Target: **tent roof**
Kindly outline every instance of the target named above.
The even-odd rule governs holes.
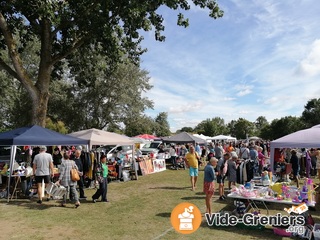
[[[218,135],[211,138],[214,140],[236,140],[236,138],[234,137],[223,135]]]
[[[69,134],[68,135],[80,138],[89,141],[90,148],[93,145],[109,145],[126,144],[130,145],[134,144],[134,141],[127,137],[116,133],[106,131],[93,128],[89,129],[71,133]]]
[[[168,143],[202,143],[206,143],[206,141],[205,140],[192,135],[186,132],[182,132],[178,134],[173,136],[167,137],[162,138],[163,142]]]
[[[141,134],[133,137],[135,138],[139,138],[149,140],[157,139],[158,137],[155,136],[150,134]]]
[[[202,134],[193,134],[193,136],[206,140],[211,140],[212,138],[213,137],[206,136]]]
[[[88,144],[88,141],[81,139],[56,132],[42,127],[37,125],[31,125],[33,126],[24,127],[5,132],[0,133],[0,145],[4,146],[13,145],[70,145],[81,145]]]
[[[297,147],[301,148],[314,147],[320,147],[320,128],[318,127],[312,127],[312,128],[301,130],[290,134],[280,138],[271,142],[270,146],[274,148],[292,148]]]

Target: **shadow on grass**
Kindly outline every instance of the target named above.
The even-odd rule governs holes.
[[[187,197],[183,197],[180,199],[185,200],[189,200],[200,199],[204,199],[204,196],[191,196]]]
[[[170,186],[166,187],[159,187],[149,188],[152,189],[157,189],[172,190],[181,190],[190,189],[190,187],[177,187]]]
[[[10,205],[14,206],[23,207],[27,209],[32,209],[45,210],[53,207],[57,207],[59,205],[54,202],[50,201],[47,202],[45,201],[41,204],[36,203],[36,201],[24,200],[10,200],[10,202],[0,202],[3,204]]]
[[[171,217],[171,213],[169,212],[165,212],[163,213],[159,213],[155,215],[158,216],[166,218],[170,218]]]
[[[205,196],[205,193],[203,192],[196,192],[196,195],[201,195]]]
[[[66,207],[61,207],[61,200],[52,200],[48,201],[44,200],[42,204],[40,204],[36,203],[37,199],[32,200],[26,199],[12,199],[14,200],[10,200],[10,202],[5,201],[1,201],[0,204],[7,205],[22,207],[26,208],[27,209],[33,209],[44,210],[52,208],[72,209],[75,209],[75,203],[67,200]],[[81,209],[81,205],[94,204],[96,204],[89,200],[81,200],[80,203],[80,207]],[[96,202],[99,204],[100,201]],[[102,203],[105,204],[109,204],[107,203]]]

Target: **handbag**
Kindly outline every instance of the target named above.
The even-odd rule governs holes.
[[[75,182],[80,180],[80,177],[78,171],[75,167],[72,167],[72,169],[70,171],[71,180]]]

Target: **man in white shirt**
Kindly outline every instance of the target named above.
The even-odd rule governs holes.
[[[39,154],[38,154],[34,157],[33,166],[33,171],[37,185],[37,191],[39,199],[37,203],[41,204],[42,202],[42,181],[44,181],[46,187],[50,180],[50,172],[52,177],[54,177],[53,160],[52,155],[48,153],[46,153],[46,146],[42,146],[41,145]]]

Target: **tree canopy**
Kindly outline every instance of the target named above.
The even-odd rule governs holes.
[[[305,123],[307,127],[311,127],[320,124],[320,98],[318,99],[314,99],[316,98],[309,100],[305,106],[304,106],[305,108],[302,114],[302,119]]]
[[[100,50],[111,70],[125,55],[138,64],[140,55],[145,51],[139,46],[142,39],[139,32],[141,30],[147,31],[154,30],[156,40],[162,41],[166,38],[162,34],[164,29],[163,18],[157,11],[160,6],[166,6],[171,9],[178,10],[177,24],[186,27],[188,23],[181,10],[190,10],[189,0],[151,0],[145,1],[137,0],[125,1],[119,0],[97,1],[71,0],[14,0],[12,1],[0,1],[1,8],[0,13],[0,48],[6,51],[6,55],[2,52],[0,56],[0,69],[5,71],[19,81],[26,90],[31,101],[31,123],[45,126],[48,103],[50,94],[49,89],[52,77],[61,70],[62,60],[68,61],[72,59],[74,53],[80,48],[89,48],[93,45]],[[221,17],[223,13],[219,8],[215,0],[192,0],[194,4],[199,7],[209,9],[209,16],[213,18]],[[39,58],[33,63],[33,69],[29,69],[21,55],[34,41],[40,42],[39,47],[36,51]]]

